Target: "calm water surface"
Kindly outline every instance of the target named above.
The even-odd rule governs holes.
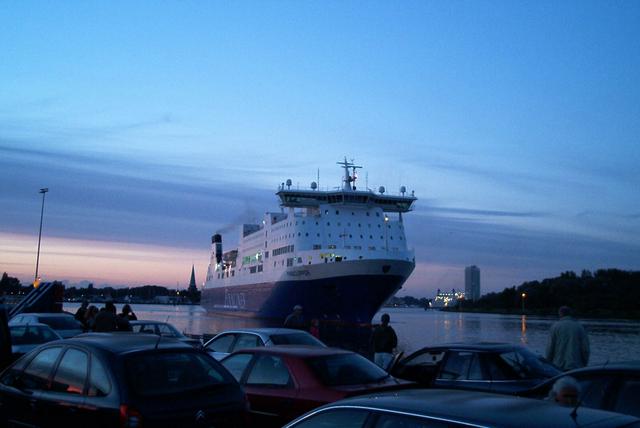
[[[549,329],[556,318],[510,315],[459,313],[442,312],[433,310],[427,311],[416,308],[386,308],[374,317],[374,321],[379,322],[381,312],[389,312],[392,327],[396,330],[399,340],[399,348],[407,354],[424,346],[453,342],[469,342],[486,341],[516,343],[523,344],[536,353],[544,354]],[[590,364],[599,364],[610,361],[640,360],[640,322],[619,320],[580,320],[588,331],[591,344],[591,355]],[[257,321],[217,316],[208,313],[201,306],[143,305],[131,305],[139,319],[150,319],[170,322],[181,331],[192,334],[212,334],[228,328],[233,328],[254,326]],[[63,307],[66,311],[75,312],[79,304],[68,303]],[[118,312],[122,305],[117,303]]]

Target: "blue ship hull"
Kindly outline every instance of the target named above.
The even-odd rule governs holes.
[[[294,280],[211,288],[203,290],[201,304],[208,312],[270,320],[275,324],[281,324],[285,317],[291,313],[294,305],[299,304],[303,306],[304,317],[308,320],[316,318],[323,322],[334,321],[349,324],[368,324],[386,300],[401,288],[408,275],[383,275],[353,275],[311,280]]]

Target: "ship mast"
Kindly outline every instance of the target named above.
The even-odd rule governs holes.
[[[346,156],[343,162],[336,162],[343,167],[345,171],[345,175],[343,181],[343,185],[342,189],[348,191],[356,191],[355,181],[357,180],[357,176],[356,169],[358,168],[362,168],[362,166],[358,166],[351,162],[347,161]],[[348,168],[352,168],[352,173],[351,175]]]

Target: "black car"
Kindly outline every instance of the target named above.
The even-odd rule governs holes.
[[[435,389],[419,390],[415,389],[388,393],[369,394],[342,400],[323,406],[311,411],[288,424],[284,428],[315,428],[338,427],[361,428],[466,428],[475,427],[532,428],[544,427],[565,428],[587,427],[596,428],[608,428],[621,427],[636,428],[640,427],[640,419],[627,415],[585,408],[578,409],[575,413],[573,407],[563,407],[551,402],[491,393],[468,391]]]
[[[592,408],[608,410],[640,417],[640,361],[626,362],[610,363],[573,370],[546,381],[534,388],[519,394],[523,396],[537,398],[546,398],[556,381],[567,376],[573,377],[578,383],[580,387],[579,401],[581,406]]]
[[[529,389],[543,381],[561,373],[555,366],[522,346],[500,343],[479,343],[475,344],[454,344],[422,348],[409,356],[394,363],[389,370],[394,377],[413,381],[425,386],[451,388],[471,389],[491,392],[512,393]]]
[[[205,352],[175,340],[153,335],[128,333],[88,333],[74,338],[50,342],[35,349],[18,360],[0,375],[0,426],[129,427],[236,427],[245,425],[248,407],[244,392],[227,370]]]

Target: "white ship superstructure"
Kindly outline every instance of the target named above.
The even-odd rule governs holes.
[[[296,303],[303,305],[309,316],[327,319],[347,319],[357,322],[368,322],[384,301],[399,289],[415,266],[414,253],[407,246],[402,214],[410,210],[416,198],[402,187],[400,195],[387,195],[382,187],[377,192],[356,189],[357,166],[346,160],[339,163],[345,170],[342,187],[336,190],[320,191],[314,181],[308,190],[292,189],[290,180],[280,185],[276,194],[279,198],[282,212],[267,212],[260,224],[246,224],[241,228],[238,248],[223,253],[222,235],[217,234],[212,237],[212,252],[202,302],[208,310],[234,312],[240,315],[282,319]]]

